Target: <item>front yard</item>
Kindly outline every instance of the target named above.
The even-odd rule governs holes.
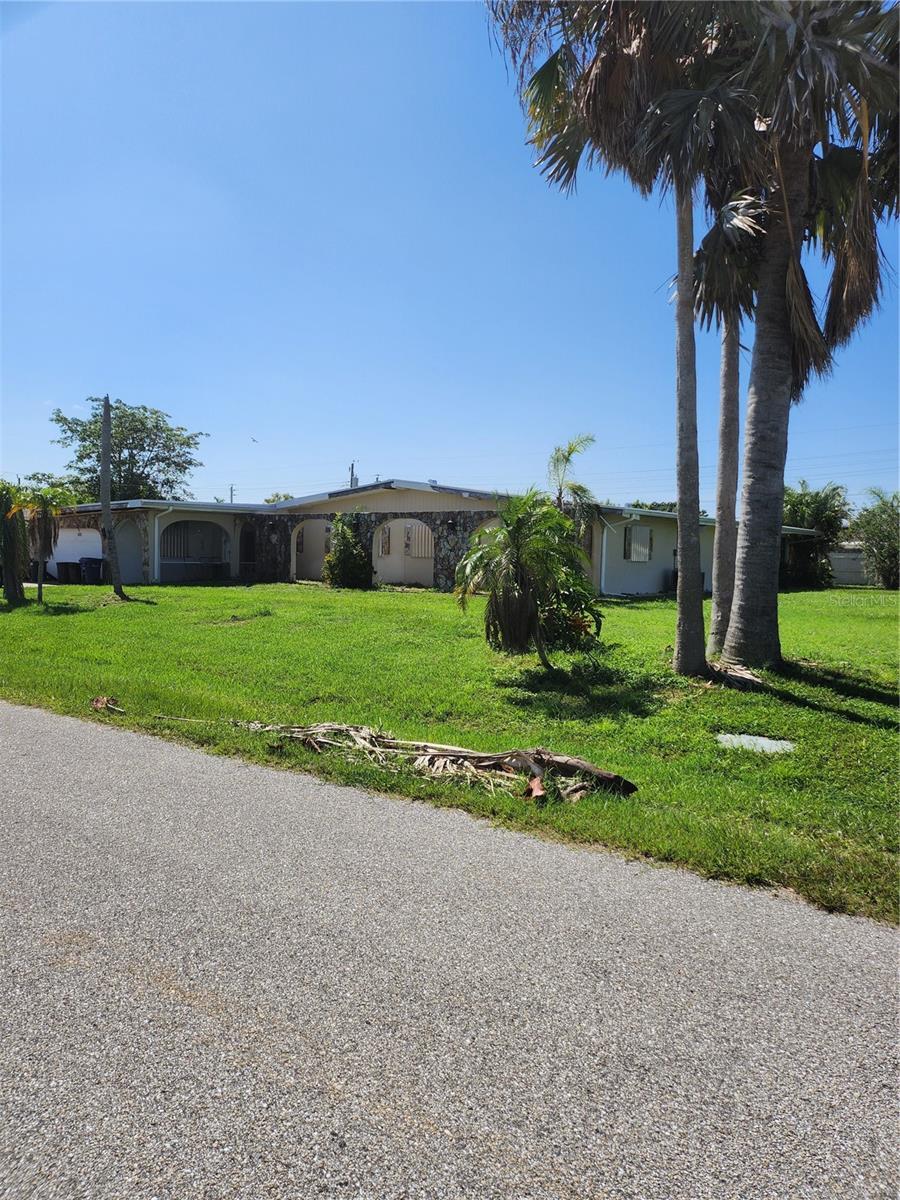
[[[858,589],[782,596],[784,650],[797,666],[787,674],[767,676],[765,692],[745,693],[678,681],[668,669],[675,614],[672,601],[605,601],[604,645],[593,663],[577,662],[571,675],[546,676],[532,659],[508,659],[491,652],[483,642],[480,601],[463,615],[451,597],[429,592],[338,593],[313,584],[242,587],[133,588],[131,604],[108,603],[107,589],[51,587],[45,611],[33,603],[9,613],[0,603],[0,696],[87,718],[92,696],[114,695],[127,714],[99,718],[264,762],[313,770],[329,778],[458,806],[515,826],[675,862],[714,877],[789,888],[828,908],[896,921],[897,595]],[[523,798],[324,755],[232,728],[229,718],[299,723],[327,720],[379,726],[398,735],[491,750],[534,745],[583,756],[636,782],[640,791],[627,799],[604,795],[539,807]],[[718,732],[761,734],[796,742],[796,752],[772,757],[718,746]],[[208,724],[157,720],[156,715],[210,719]]]

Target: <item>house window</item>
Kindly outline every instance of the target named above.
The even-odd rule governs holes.
[[[632,525],[626,525],[624,532],[624,560],[634,562],[647,562],[651,561],[653,544],[652,529],[646,526]]]
[[[407,524],[405,531],[405,554],[410,557],[427,559],[433,557],[434,547],[433,535],[430,529],[421,522],[416,521]]]

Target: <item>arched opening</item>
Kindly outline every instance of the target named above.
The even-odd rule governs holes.
[[[144,582],[143,549],[140,530],[134,520],[126,519],[115,526],[115,542],[118,555],[120,573],[123,584],[139,584]]]
[[[252,525],[245,523],[241,529],[239,541],[239,574],[242,579],[254,579],[256,574],[256,531]]]
[[[293,531],[291,541],[291,579],[321,580],[325,555],[328,553],[331,527],[330,519],[310,519],[300,523]]]
[[[479,532],[487,529],[499,527],[501,523],[500,517],[495,516],[486,519],[479,524],[474,532]]]
[[[179,520],[168,525],[161,531],[159,548],[160,566],[160,583],[219,581],[230,577],[230,539],[226,531],[219,525],[211,521],[195,520]]]
[[[412,518],[399,518],[385,522],[376,528],[373,538],[372,555],[377,582],[430,587],[434,586],[434,538],[431,529],[420,520]]]

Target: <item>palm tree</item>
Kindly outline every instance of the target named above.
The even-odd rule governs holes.
[[[597,502],[590,489],[585,485],[571,478],[570,471],[574,458],[595,443],[595,437],[591,434],[581,434],[564,445],[555,447],[548,462],[548,480],[555,505],[561,511],[570,510],[579,533],[582,537],[594,514]]]
[[[58,540],[60,528],[59,517],[60,509],[70,499],[57,494],[53,489],[40,489],[24,495],[19,504],[26,514],[25,518],[29,548],[33,559],[37,562],[37,571],[38,603],[43,603],[43,589],[46,561],[52,556]]]
[[[542,632],[540,616],[542,606],[548,606],[571,579],[582,581],[588,561],[579,543],[573,522],[543,493],[532,489],[523,495],[510,497],[499,509],[499,524],[475,532],[468,550],[457,567],[455,592],[461,607],[465,608],[470,597],[479,592],[487,593],[485,612],[485,631],[488,643],[496,649],[515,654],[526,653],[533,645],[545,669],[552,668]]]
[[[698,180],[726,155],[735,162],[752,148],[754,111],[745,94],[727,83],[736,63],[727,25],[720,21],[718,4],[607,1],[585,4],[525,3],[514,0],[491,0],[489,7],[498,33],[516,68],[532,140],[539,150],[538,164],[550,181],[567,190],[574,187],[580,162],[622,172],[644,196],[657,185],[673,192],[676,221],[676,413],[678,504],[678,611],[674,666],[680,674],[705,674],[699,527],[699,467],[696,421],[696,360],[693,319],[693,191]],[[546,60],[534,71],[534,63],[546,52]]]
[[[720,392],[711,618],[706,654],[711,657],[721,652],[728,626],[733,595],[737,536],[736,507],[739,461],[740,334],[742,318],[753,314],[763,206],[753,190],[738,191],[722,202],[733,179],[728,171],[723,182],[714,175],[706,182],[707,206],[714,211],[714,220],[695,257],[695,311],[701,325],[709,329],[715,320],[721,329]]]
[[[740,523],[737,543],[734,599],[722,657],[724,662],[751,665],[777,664],[781,660],[777,599],[780,531],[782,525],[789,411],[813,372],[828,373],[834,352],[876,308],[881,293],[877,219],[897,212],[897,14],[876,1],[835,3],[830,0],[792,0],[782,4],[765,3],[733,5],[748,46],[742,80],[755,96],[760,144],[767,157],[766,224],[758,272],[755,339],[749,381]],[[822,326],[819,322],[801,263],[803,246],[818,247],[833,268]]]
[[[23,580],[28,570],[28,548],[24,517],[17,488],[9,482],[0,480],[0,568],[2,576],[4,598],[11,607],[24,603]]]

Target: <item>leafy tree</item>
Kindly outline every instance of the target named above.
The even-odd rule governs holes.
[[[0,565],[4,597],[10,606],[22,604],[25,598],[23,583],[28,570],[28,542],[24,514],[20,501],[19,488],[7,481],[0,480]]]
[[[499,524],[476,531],[456,571],[456,595],[462,608],[475,593],[486,592],[485,631],[488,643],[496,649],[513,654],[525,653],[533,646],[545,668],[552,669],[541,615],[557,604],[567,590],[582,587],[587,562],[575,524],[547,495],[532,489],[525,494],[508,498],[499,509]]]
[[[597,501],[587,486],[571,478],[570,472],[573,459],[595,443],[595,435],[581,434],[564,445],[555,447],[551,454],[548,465],[548,480],[554,502],[559,510],[570,512],[580,533],[583,534],[593,516],[597,506]]]
[[[364,547],[355,529],[352,514],[337,514],[332,521],[330,539],[330,549],[324,560],[322,578],[329,586],[337,588],[370,589],[373,583],[373,567],[371,555]]]
[[[264,499],[264,504],[274,504],[290,500],[294,498],[293,494],[288,492],[279,492],[275,491]]]
[[[873,579],[877,579],[882,587],[896,590],[900,584],[900,492],[887,493],[874,487],[870,492],[873,502],[858,513],[850,528],[851,535],[862,543],[863,558],[867,573]]]
[[[190,499],[192,494],[185,488],[187,477],[202,464],[195,455],[204,433],[191,433],[186,428],[172,424],[167,413],[144,405],[132,406],[117,399],[111,406],[111,500],[146,499]],[[73,449],[73,456],[63,477],[37,473],[28,478],[34,486],[53,486],[61,484],[92,502],[100,501],[100,475],[103,397],[88,397],[92,412],[87,418],[69,417],[56,408],[51,418],[61,431],[57,444]]]
[[[645,510],[649,510],[663,512],[677,513],[677,501],[648,502],[640,500],[634,500],[628,507]]]
[[[831,585],[832,573],[828,553],[837,546],[845,531],[851,512],[845,488],[830,482],[819,489],[811,489],[806,480],[799,480],[799,488],[785,487],[783,524],[817,531],[818,537],[792,545],[792,559],[782,570],[781,586],[808,587],[827,587]]]

